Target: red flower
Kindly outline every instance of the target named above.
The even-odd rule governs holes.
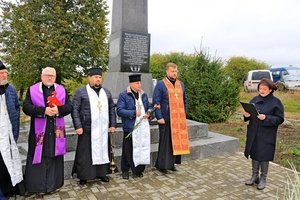
[[[49,106],[50,107],[54,107],[56,104],[56,106],[60,106],[63,104],[57,99],[56,94],[57,94],[56,91],[53,91],[51,97],[50,95],[47,99],[47,103]]]

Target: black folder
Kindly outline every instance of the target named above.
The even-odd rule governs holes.
[[[240,103],[245,111],[251,114],[251,116],[255,116],[259,115],[259,113],[255,107],[253,103],[240,102]]]

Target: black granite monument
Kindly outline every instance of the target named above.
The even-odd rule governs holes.
[[[148,9],[147,0],[113,0],[112,21],[109,48],[109,68],[104,80],[104,86],[110,90],[114,99],[118,98],[119,93],[128,87],[128,75],[135,73],[142,73],[142,88],[151,98],[153,89],[152,76],[149,72],[150,48],[150,35],[148,32]]]

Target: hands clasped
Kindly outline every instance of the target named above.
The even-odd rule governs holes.
[[[46,107],[45,114],[45,115],[49,116],[53,116],[58,115],[58,110],[57,106],[52,106],[54,107]]]

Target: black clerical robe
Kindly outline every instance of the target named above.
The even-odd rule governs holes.
[[[48,193],[54,191],[59,188],[63,186],[64,182],[64,160],[63,156],[55,156],[55,117],[46,116],[46,126],[44,138],[42,156],[41,163],[37,164],[32,164],[35,149],[36,145],[35,134],[35,117],[44,117],[46,107],[41,107],[33,105],[30,94],[30,90],[29,88],[24,101],[23,108],[24,113],[31,116],[31,121],[28,142],[28,153],[26,162],[25,175],[25,184],[27,192],[38,193]],[[67,91],[65,91],[66,96],[64,105],[58,107],[59,113],[59,117],[63,117],[71,113],[72,106],[68,98]],[[54,86],[48,87],[42,84],[43,95],[44,97],[45,105],[47,105],[47,97],[50,96],[55,89]]]

